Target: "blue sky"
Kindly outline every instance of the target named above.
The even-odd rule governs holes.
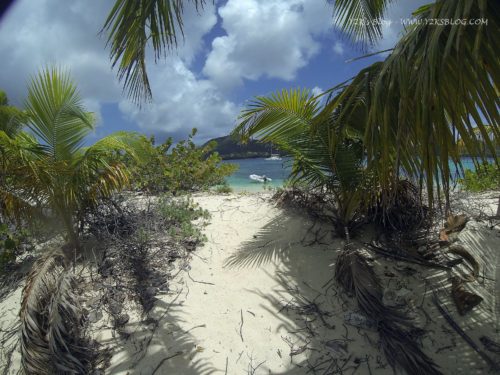
[[[383,56],[377,56],[350,63],[345,60],[364,54],[359,46],[355,46],[333,27],[331,18],[333,7],[324,0],[237,0],[217,1],[215,5],[209,4],[198,14],[188,2],[185,8],[185,38],[177,50],[155,65],[152,60],[148,60],[148,71],[153,90],[154,102],[141,108],[130,102],[124,94],[109,61],[104,37],[97,35],[112,4],[112,0],[18,0],[0,22],[0,54],[3,58],[0,73],[0,88],[6,91],[13,104],[21,106],[26,94],[26,84],[40,66],[56,64],[71,72],[89,109],[97,114],[98,125],[92,139],[96,139],[117,130],[132,130],[154,135],[160,140],[172,135],[177,140],[186,136],[192,127],[198,127],[197,141],[201,143],[211,138],[228,134],[235,124],[239,112],[255,95],[265,95],[284,88],[301,87],[320,92],[355,75],[360,69]],[[383,27],[384,36],[371,51],[387,49],[393,46],[402,30],[400,19],[409,17],[412,10],[427,2],[420,0],[401,0],[392,4],[384,19],[392,22]]]

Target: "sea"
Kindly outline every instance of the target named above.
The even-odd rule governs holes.
[[[236,164],[240,167],[234,174],[225,179],[234,192],[258,192],[280,187],[282,187],[290,173],[292,162],[292,158],[284,158],[281,160],[267,160],[264,158],[252,158],[250,159],[244,159],[226,160],[222,163],[231,163]],[[264,175],[272,180],[265,183],[255,181],[249,178],[250,174]],[[461,159],[464,169],[475,170],[474,165],[471,158],[465,157]]]

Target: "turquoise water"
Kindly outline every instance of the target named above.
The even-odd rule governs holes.
[[[224,161],[222,163],[231,163],[239,165],[239,170],[225,180],[237,192],[246,191],[250,192],[263,191],[270,187],[272,188],[281,187],[291,171],[291,158],[283,158],[283,160],[266,160],[263,158],[255,158],[253,159],[240,159]],[[265,175],[273,180],[265,184],[251,180],[248,176],[252,174]],[[463,157],[462,162],[464,169],[475,169],[471,158]],[[494,161],[491,158],[490,162]]]
[[[257,191],[262,191],[270,187],[272,188],[281,187],[291,171],[291,159],[287,158],[283,158],[283,160],[266,160],[263,158],[255,158],[251,159],[241,159],[222,161],[225,163],[239,164],[239,169],[232,175],[226,179],[226,180],[233,190],[238,192],[243,191],[248,191],[252,192]],[[254,181],[249,178],[250,174],[265,175],[273,180],[264,184],[264,183]]]

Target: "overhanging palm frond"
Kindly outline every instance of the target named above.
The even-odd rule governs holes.
[[[500,15],[497,10],[495,1],[480,0],[477,5],[465,0],[440,1],[422,10],[418,16],[422,19],[488,19],[488,25],[466,25],[438,26],[421,23],[416,25],[402,38],[386,61],[376,80],[371,95],[367,130],[365,136],[368,154],[368,164],[382,173],[384,184],[395,177],[382,172],[389,165],[396,167],[397,161],[415,177],[424,176],[430,201],[433,197],[434,187],[440,190],[442,185],[448,191],[447,184],[451,177],[449,161],[459,164],[460,156],[456,141],[458,137],[463,139],[469,154],[476,158],[484,158],[485,154],[475,134],[478,130],[483,136],[487,148],[495,156],[495,149],[487,134],[486,124],[490,124],[495,137],[500,137],[500,120],[497,90],[499,80],[500,62],[496,53],[500,45],[498,39]],[[396,150],[396,158],[392,158],[388,149]]]
[[[43,145],[47,147],[47,151],[54,160],[68,160],[75,151],[82,146],[84,139],[93,128],[93,116],[89,113],[84,111],[82,101],[75,86],[72,82],[68,73],[63,72],[56,68],[46,68],[32,79],[28,89],[28,97],[26,102],[27,114],[29,118],[29,128],[41,141]]]
[[[152,94],[146,69],[146,51],[149,41],[154,50],[155,62],[170,49],[177,46],[177,34],[183,34],[183,15],[185,0],[117,0],[108,16],[102,30],[109,33],[107,43],[111,47],[110,57],[114,68],[118,63],[118,76],[120,80],[124,80],[124,90],[127,90],[129,97],[139,104],[143,99],[152,100]],[[198,10],[204,6],[205,0],[190,0]]]
[[[357,41],[373,44],[382,37],[382,21],[386,8],[393,0],[334,0],[334,23],[351,38]]]
[[[410,27],[386,61],[377,63],[361,71],[325,109],[323,116],[333,115],[340,126],[344,123],[352,123],[353,109],[361,103],[366,108],[365,113],[363,142],[367,152],[367,168],[376,175],[383,191],[389,193],[394,190],[399,176],[403,174],[426,186],[431,206],[437,188],[438,196],[442,188],[447,195],[453,172],[448,163],[460,164],[460,150],[457,144],[458,137],[468,153],[476,160],[484,159],[486,150],[497,159],[493,140],[500,136],[500,120],[497,90],[499,80],[500,62],[496,53],[500,45],[496,36],[499,32],[499,15],[494,1],[480,0],[476,6],[469,0],[445,0],[423,7],[416,14],[422,21]],[[435,20],[487,20],[488,25],[462,25],[458,23],[446,26],[431,24]],[[390,202],[389,196],[385,201]]]

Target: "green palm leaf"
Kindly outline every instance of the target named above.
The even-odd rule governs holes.
[[[39,138],[43,145],[47,147],[47,151],[54,160],[67,160],[83,144],[83,140],[93,128],[93,118],[91,114],[84,111],[82,102],[77,91],[68,74],[60,71],[56,68],[46,68],[33,78],[28,90],[28,98],[26,104],[30,130]]]
[[[177,45],[177,37],[179,33],[183,34],[183,22],[182,17],[186,0],[117,0],[106,20],[102,30],[108,32],[108,38],[107,42],[111,50],[110,55],[113,67],[118,65],[118,78],[124,81],[124,87],[130,98],[139,103],[144,99],[151,100],[152,96],[150,85],[146,69],[146,50],[149,42],[153,48],[155,61],[164,55],[166,51]],[[190,0],[197,9],[202,8],[206,0]]]
[[[384,15],[386,8],[393,0],[334,0],[334,23],[351,38],[357,41],[373,44],[382,37],[382,23],[380,22]]]

